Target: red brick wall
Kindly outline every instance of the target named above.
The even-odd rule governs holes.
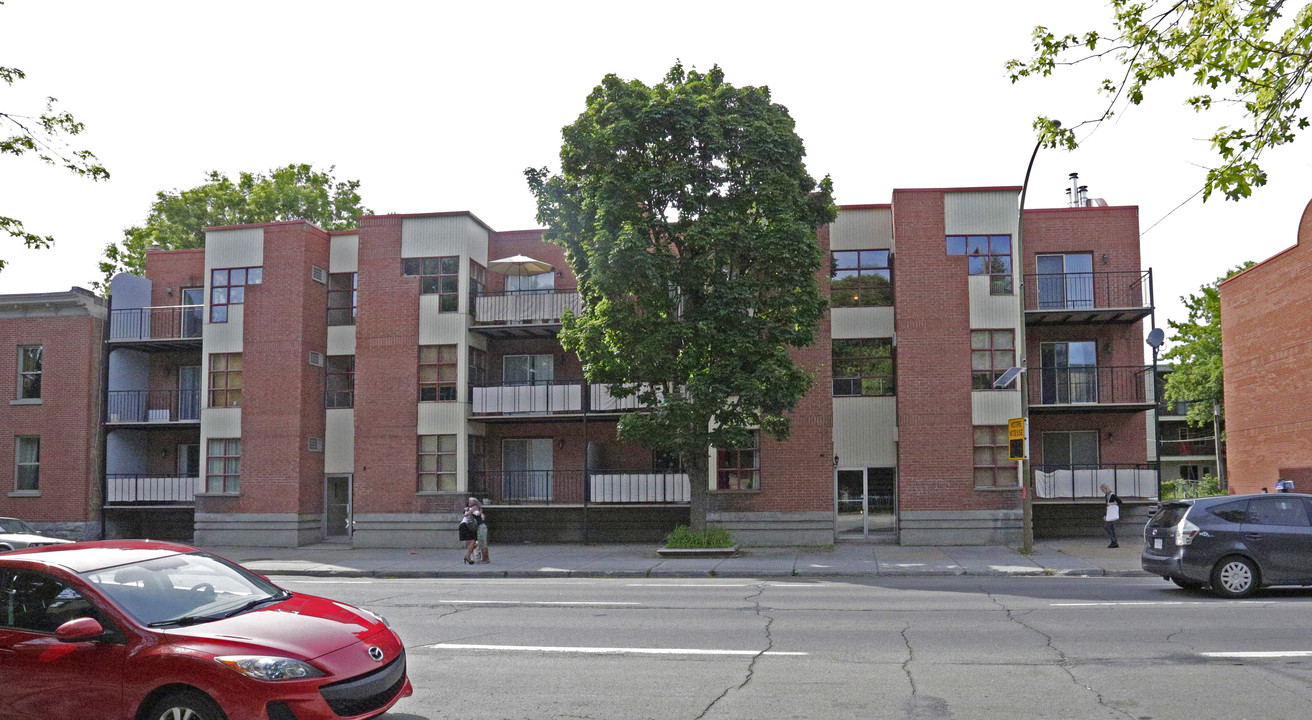
[[[182,304],[182,288],[203,288],[205,284],[204,255],[204,248],[188,250],[147,250],[146,255],[145,276],[152,281],[151,306],[169,306]]]
[[[549,263],[556,270],[555,288],[560,289],[577,289],[577,282],[565,258],[565,251],[562,247],[542,241],[543,229],[491,233],[489,240],[489,261],[516,255],[523,255]],[[495,272],[488,272],[488,292],[496,292],[505,291],[505,276]]]
[[[1220,285],[1223,344],[1227,471],[1230,487],[1237,492],[1259,492],[1261,487],[1273,488],[1282,468],[1312,467],[1312,283],[1307,282],[1312,270],[1312,203],[1308,203],[1299,225],[1297,245],[1234,277]],[[1302,492],[1312,491],[1299,482],[1296,486]]]

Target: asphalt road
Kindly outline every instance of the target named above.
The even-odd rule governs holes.
[[[978,577],[898,578],[824,582],[711,579],[528,579],[409,580],[273,577],[285,587],[368,607],[388,617],[405,642],[415,694],[384,716],[394,720],[508,718],[826,718],[1126,718],[1131,719],[1302,718],[1312,715],[1312,590],[1269,591],[1247,601],[1224,601],[1153,578]]]

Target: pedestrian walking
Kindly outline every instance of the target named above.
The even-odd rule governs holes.
[[[477,562],[484,563],[490,563],[488,543],[488,518],[485,510],[483,510],[481,504],[476,502],[478,509],[480,521],[476,533],[476,556],[481,557]]]
[[[460,539],[465,545],[464,563],[469,564],[474,564],[473,556],[476,545],[478,530],[481,520],[481,511],[475,498],[471,497],[466,500],[466,505],[458,529]]]
[[[1120,512],[1122,501],[1111,489],[1107,484],[1101,484],[1100,489],[1104,495],[1105,510],[1104,515],[1104,530],[1110,541],[1108,548],[1119,548],[1114,523],[1120,519]]]

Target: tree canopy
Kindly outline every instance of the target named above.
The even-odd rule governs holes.
[[[810,374],[793,363],[788,350],[811,344],[825,308],[817,276],[823,264],[815,232],[836,217],[829,177],[817,183],[803,166],[804,148],[786,108],[772,101],[767,87],[733,87],[718,66],[703,74],[676,64],[656,86],[608,74],[588,97],[586,110],[562,132],[561,173],[553,176],[546,168],[525,171],[549,240],[564,247],[583,300],[581,314],[567,316],[560,337],[563,346],[578,353],[590,382],[615,383],[615,396],[636,396],[646,411],[624,416],[618,435],[683,460],[691,478],[693,528],[704,528],[709,448],[750,448],[754,431],[780,439],[790,434],[788,413],[811,385]]]
[[[1186,103],[1200,113],[1219,108],[1238,108],[1239,124],[1221,124],[1210,139],[1220,162],[1208,169],[1202,192],[1205,201],[1216,191],[1231,200],[1240,200],[1268,181],[1259,161],[1265,151],[1293,142],[1297,134],[1310,124],[1301,103],[1312,84],[1312,5],[1299,5],[1277,0],[1111,0],[1111,30],[1056,35],[1043,25],[1033,29],[1034,56],[1028,61],[1012,60],[1006,64],[1013,83],[1024,77],[1049,75],[1059,68],[1111,57],[1123,71],[1120,77],[1104,79],[1099,88],[1109,99],[1101,115],[1091,120],[1058,128],[1050,118],[1038,117],[1034,126],[1055,145],[1076,147],[1075,131],[1086,124],[1102,122],[1124,106],[1141,104],[1150,85],[1178,74],[1187,75],[1200,91],[1186,98]]]
[[[293,164],[271,170],[269,174],[241,172],[236,182],[214,170],[207,174],[205,183],[190,189],[158,192],[144,225],[126,228],[122,242],[108,244],[100,269],[104,275],[102,289],[107,288],[111,277],[120,272],[144,273],[145,251],[154,244],[166,249],[204,248],[206,227],[306,219],[329,231],[355,227],[358,217],[372,212],[361,205],[358,180],[338,181],[333,175],[334,165],[326,171],[315,171],[310,164]]]
[[[1201,287],[1199,292],[1182,299],[1188,311],[1188,318],[1184,321],[1168,320],[1168,326],[1173,332],[1171,349],[1163,356],[1165,360],[1176,363],[1174,371],[1167,376],[1164,392],[1165,397],[1170,403],[1188,402],[1187,422],[1196,427],[1211,425],[1213,417],[1213,403],[1224,404],[1222,341],[1219,284],[1226,279],[1254,265],[1251,260],[1231,270],[1224,276]]]

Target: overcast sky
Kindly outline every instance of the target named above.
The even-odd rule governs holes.
[[[561,129],[583,110],[586,96],[607,72],[656,83],[677,59],[702,71],[718,63],[734,85],[766,85],[795,118],[813,176],[832,175],[839,204],[889,203],[893,188],[1020,185],[1035,139],[1029,123],[1040,113],[1072,123],[1097,115],[1104,102],[1095,85],[1117,67],[1091,65],[1054,79],[1010,84],[1004,61],[1030,55],[1030,30],[1039,23],[1060,32],[1089,30],[1110,14],[1099,2],[1003,1],[879,2],[570,2],[494,3],[281,1],[180,2],[8,0],[0,8],[0,65],[23,68],[28,78],[0,91],[0,111],[35,112],[50,94],[88,127],[74,147],[93,149],[113,176],[96,184],[29,159],[0,158],[0,214],[18,217],[32,232],[56,236],[55,248],[30,252],[1,237],[0,293],[56,291],[94,281],[104,246],[144,219],[156,191],[196,186],[211,168],[231,175],[302,162],[335,169],[338,179],[359,179],[365,205],[377,213],[470,210],[499,231],[536,227],[533,202],[522,175],[526,166],[557,166]],[[1242,203],[1194,200],[1162,220],[1199,188],[1212,157],[1207,141],[1220,118],[1196,115],[1182,105],[1188,85],[1151,89],[1146,103],[1099,127],[1077,152],[1042,151],[1036,163],[1027,206],[1063,207],[1071,171],[1110,205],[1139,205],[1144,266],[1153,268],[1159,323],[1185,317],[1179,298],[1245,260],[1262,260],[1295,243],[1298,220],[1312,195],[1309,137],[1267,157],[1270,184]]]

